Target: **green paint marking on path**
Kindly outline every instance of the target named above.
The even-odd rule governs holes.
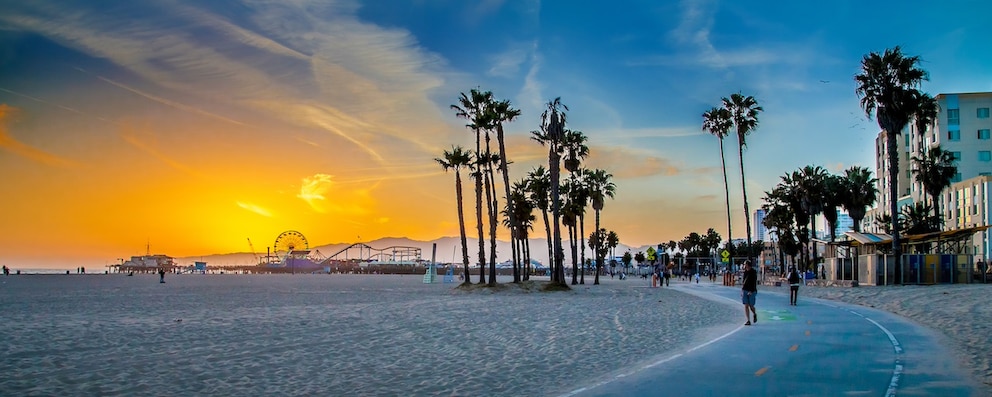
[[[797,318],[795,314],[790,312],[786,310],[758,310],[759,318],[764,319],[770,321],[795,321]]]

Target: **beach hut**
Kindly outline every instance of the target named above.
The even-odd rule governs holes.
[[[903,236],[902,244],[901,272],[897,272],[894,258],[891,254],[892,235],[877,233],[846,232],[842,240],[825,243],[822,282],[835,285],[939,284],[985,282],[988,265],[974,259],[976,255],[968,250],[973,234],[987,229],[991,226],[978,226],[953,230]]]

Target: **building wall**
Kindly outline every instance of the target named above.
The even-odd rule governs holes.
[[[992,92],[974,93],[940,94],[936,96],[940,109],[935,125],[923,131],[918,131],[912,121],[897,140],[900,172],[899,178],[900,196],[896,198],[900,207],[928,199],[921,185],[912,178],[912,157],[917,157],[934,144],[956,155],[958,172],[952,182],[952,186],[944,191],[938,201],[945,220],[945,229],[950,230],[964,227],[992,225],[989,214],[989,178],[992,174],[992,103]],[[888,162],[885,153],[885,134],[883,130],[876,139],[876,176],[878,180],[879,197],[875,208],[871,209],[862,224],[862,230],[881,232],[872,220],[879,215],[888,213],[890,198],[888,194]],[[973,250],[983,261],[990,257],[988,231],[974,235]]]

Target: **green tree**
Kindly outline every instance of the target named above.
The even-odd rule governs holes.
[[[458,100],[459,104],[454,104],[449,107],[455,111],[457,117],[466,119],[470,122],[465,126],[475,133],[476,141],[475,160],[472,165],[474,169],[471,175],[475,181],[476,213],[479,248],[479,284],[486,284],[485,274],[486,264],[483,212],[483,199],[484,163],[483,158],[485,154],[482,149],[483,132],[489,128],[486,107],[491,100],[491,92],[483,92],[478,89],[471,89],[468,95],[462,92]]]
[[[708,131],[719,139],[720,150],[725,191],[726,206],[727,212],[727,223],[728,231],[727,240],[732,242],[732,225],[730,201],[728,176],[727,176],[724,146],[724,138],[729,135],[730,130],[733,126],[732,113],[726,108],[721,108],[713,107],[708,111],[703,113],[703,122],[702,126],[703,130]]]
[[[723,107],[729,111],[737,134],[738,140],[740,167],[743,199],[744,213],[746,222],[747,240],[747,246],[751,247],[752,243],[750,213],[747,195],[745,173],[743,158],[743,151],[747,146],[746,138],[758,125],[758,113],[762,112],[763,108],[759,106],[757,100],[751,96],[745,96],[740,93],[736,93],[727,98],[723,98]],[[749,255],[748,260],[754,260]]]
[[[514,237],[519,233],[514,233],[512,229],[517,223],[514,218],[516,214],[513,207],[514,203],[510,200],[511,192],[511,186],[509,181],[508,164],[508,156],[506,150],[503,123],[511,122],[517,118],[521,113],[521,111],[512,107],[510,101],[506,100],[498,101],[491,99],[487,107],[487,115],[490,123],[496,129],[499,152],[499,170],[502,175],[505,194],[505,198],[507,202],[507,214],[511,228],[511,244],[514,240]],[[519,275],[517,271],[519,264],[518,256],[514,255],[513,258],[514,280],[519,282]]]
[[[600,216],[605,204],[605,199],[615,197],[616,186],[612,181],[612,175],[603,170],[595,169],[588,174],[588,189],[593,209],[595,212],[595,226],[596,230],[600,230],[601,226],[600,222],[601,218]],[[599,285],[599,277],[600,269],[605,257],[597,255],[596,260],[596,274],[594,284]],[[597,248],[593,248],[594,252],[601,253]]]
[[[843,182],[845,194],[842,195],[842,201],[841,205],[845,208],[852,219],[854,224],[854,231],[861,232],[861,223],[866,215],[866,209],[872,206],[876,201],[878,193],[877,186],[877,179],[872,177],[871,171],[867,167],[853,166],[846,170]]]
[[[938,145],[929,148],[919,156],[912,157],[912,161],[915,166],[913,172],[915,181],[921,184],[924,191],[931,197],[931,205],[934,211],[934,216],[940,217],[938,197],[943,190],[951,185],[953,179],[957,173],[956,160],[952,152],[943,149]]]
[[[463,284],[471,284],[469,273],[469,261],[467,245],[467,237],[464,218],[462,185],[460,173],[461,169],[470,167],[472,159],[472,153],[469,151],[465,151],[459,146],[453,146],[451,151],[444,151],[442,158],[435,158],[435,160],[445,171],[454,170],[455,176],[456,197],[459,227],[465,279]]]
[[[861,62],[861,72],[854,77],[857,84],[856,92],[860,98],[860,104],[869,118],[874,117],[885,134],[888,171],[889,203],[889,214],[898,214],[899,181],[899,154],[897,143],[897,137],[914,117],[918,125],[930,125],[933,120],[926,120],[937,114],[933,98],[919,90],[922,82],[928,79],[927,72],[917,66],[921,59],[917,56],[907,56],[903,54],[900,47],[897,46],[882,53],[872,52],[864,56]],[[898,220],[892,220],[892,251],[894,258],[895,280],[902,280],[902,274],[900,226]]]
[[[561,216],[560,177],[559,173],[561,158],[560,152],[565,129],[567,106],[560,102],[560,98],[556,98],[546,104],[547,108],[541,115],[541,121],[540,131],[532,131],[532,138],[549,148],[550,193],[553,222],[553,233],[554,255],[552,259],[554,269],[551,282],[561,287],[567,287],[564,278],[564,269],[563,265],[564,253],[561,246],[560,222]]]

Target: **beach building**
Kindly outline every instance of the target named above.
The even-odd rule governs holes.
[[[898,183],[902,191],[900,197],[895,198],[899,207],[927,200],[923,187],[912,179],[912,157],[920,157],[924,151],[936,145],[954,154],[958,171],[952,181],[952,186],[944,191],[939,200],[939,206],[945,220],[945,231],[992,224],[988,210],[989,178],[992,174],[992,140],[989,135],[992,130],[992,118],[989,113],[992,108],[992,92],[976,93],[940,94],[935,97],[941,110],[935,124],[923,131],[918,131],[914,123],[910,123],[898,141],[900,175]],[[892,198],[888,197],[888,170],[883,130],[876,139],[876,176],[878,180],[879,200],[863,221],[862,230],[881,233],[881,229],[872,222],[875,216],[887,213]],[[987,261],[991,256],[988,231],[975,232],[970,250],[977,260]]]
[[[175,266],[175,259],[167,255],[159,254],[152,255],[150,254],[145,255],[133,256],[128,260],[117,266],[119,272],[152,272],[156,271],[160,268],[164,269],[170,273]]]
[[[898,197],[889,197],[888,160],[886,154],[885,131],[879,132],[875,142],[877,186],[879,193],[875,208],[869,210],[861,226],[862,234],[850,237],[861,242],[854,244],[877,247],[886,240],[891,241],[875,221],[876,217],[887,214],[890,203],[896,199],[898,208],[929,200],[922,185],[914,180],[912,157],[921,157],[926,150],[937,145],[954,155],[958,172],[952,180],[952,185],[943,191],[937,201],[944,220],[944,230],[936,234],[906,238],[911,253],[913,244],[923,247],[935,243],[956,259],[940,259],[940,269],[961,267],[981,272],[991,256],[988,225],[992,225],[989,208],[990,182],[992,178],[992,118],[989,113],[992,108],[992,92],[940,94],[936,96],[940,111],[935,123],[921,131],[911,121],[897,141],[899,165],[898,185],[900,189]],[[936,282],[957,282],[959,278],[949,275],[930,280]],[[932,265],[934,261],[926,259],[911,259],[906,263]],[[952,247],[947,241],[955,242]]]

